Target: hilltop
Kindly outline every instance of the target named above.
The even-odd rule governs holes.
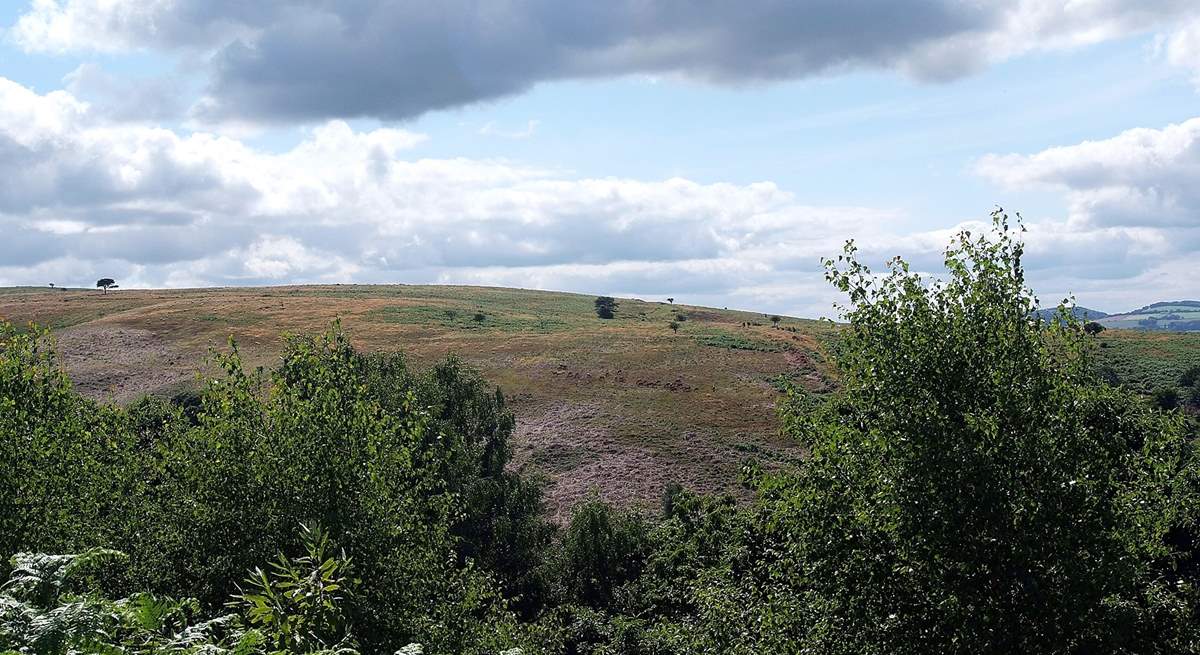
[[[655,502],[666,484],[675,480],[706,491],[735,490],[739,463],[751,456],[775,465],[800,456],[797,446],[779,437],[774,406],[781,381],[789,378],[816,390],[827,387],[827,342],[834,329],[827,323],[784,317],[776,329],[763,314],[623,299],[613,320],[599,320],[593,309],[594,296],[488,287],[381,285],[330,285],[182,290],[125,290],[104,294],[94,290],[27,288],[0,289],[0,317],[19,325],[35,322],[55,330],[60,354],[78,389],[93,397],[125,402],[144,394],[170,395],[193,386],[211,348],[224,349],[232,336],[248,364],[271,366],[279,353],[283,333],[314,333],[339,318],[357,346],[369,350],[403,351],[419,367],[456,353],[502,389],[518,419],[515,460],[520,467],[548,474],[551,507],[559,514],[595,486],[604,498],[620,502]]]

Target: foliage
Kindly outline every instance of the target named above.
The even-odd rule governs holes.
[[[1195,643],[1195,580],[1175,576],[1173,564],[1180,555],[1164,545],[1169,529],[1196,524],[1195,456],[1179,419],[1147,410],[1137,399],[1094,381],[1087,343],[1074,318],[1046,324],[1031,318],[1036,301],[1024,286],[1021,245],[1007,228],[1007,217],[997,213],[995,239],[963,233],[946,254],[947,280],[929,282],[895,259],[887,275],[878,278],[856,259],[852,244],[838,261],[828,261],[828,278],[852,300],[838,358],[843,389],[824,401],[795,391],[784,417],[789,430],[811,448],[811,457],[794,472],[756,476],[769,558],[754,568],[768,592],[754,594],[773,623],[765,634],[799,634],[812,652],[1180,652]]]
[[[1160,409],[1166,410],[1170,410],[1178,408],[1180,404],[1180,393],[1175,387],[1160,387],[1153,392],[1152,397],[1153,404]]]
[[[1184,371],[1179,378],[1179,385],[1183,387],[1191,387],[1198,386],[1196,382],[1200,382],[1200,365],[1193,365]]]
[[[270,636],[274,648],[288,652],[307,652],[325,650],[345,650],[353,645],[342,606],[360,581],[350,577],[352,571],[351,560],[343,553],[332,553],[328,536],[319,525],[314,527],[301,526],[305,555],[293,561],[281,553],[270,566],[270,574],[257,567],[245,582],[246,588],[231,601],[230,606],[242,606],[249,623]]]
[[[606,296],[600,296],[595,299],[594,305],[597,316],[602,319],[611,319],[615,317],[615,313],[619,303],[614,298]]]
[[[96,288],[102,288],[106,294],[110,288],[116,288],[117,286],[116,282],[111,278],[101,278],[95,284]]]
[[[215,358],[225,374],[205,383],[198,410],[190,415],[166,402],[149,398],[124,408],[94,404],[76,394],[56,363],[45,332],[20,333],[8,326],[0,329],[0,474],[13,483],[0,486],[0,547],[6,552],[76,552],[100,545],[130,553],[130,567],[107,584],[115,590],[195,597],[207,613],[221,607],[245,572],[292,546],[297,523],[316,521],[353,556],[363,585],[347,617],[367,650],[391,649],[416,640],[438,649],[467,652],[510,644],[517,634],[503,592],[538,588],[530,580],[552,531],[542,514],[539,484],[505,473],[512,419],[499,395],[488,390],[478,376],[452,360],[419,374],[408,370],[401,356],[358,354],[338,327],[321,337],[291,338],[278,368],[271,373],[244,370],[236,349]]]
[[[140,593],[115,601],[109,600],[94,591],[95,579],[76,592],[68,589],[85,572],[102,571],[106,565],[124,560],[124,554],[107,549],[93,549],[77,555],[51,555],[20,553],[11,558],[13,570],[7,582],[0,587],[0,650],[47,655],[75,653],[235,653],[249,655],[264,653],[264,636],[256,630],[244,630],[237,616],[229,615],[198,622],[199,607],[195,600],[187,599],[181,601]]]
[[[1106,330],[1105,326],[1095,321],[1089,321],[1083,324],[1083,329],[1086,334],[1094,336],[1100,334]]]
[[[647,539],[647,526],[640,516],[617,511],[593,496],[579,504],[572,512],[571,518],[563,536],[557,567],[557,578],[563,586],[562,595],[567,602],[595,608],[603,608],[611,605],[620,586],[638,576],[643,564]]]

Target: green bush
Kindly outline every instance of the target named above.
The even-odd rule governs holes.
[[[416,640],[447,650],[467,651],[508,644],[516,625],[502,594],[526,589],[552,531],[542,515],[540,485],[505,472],[512,418],[499,395],[487,389],[477,375],[452,360],[421,374],[410,372],[400,356],[358,354],[338,327],[318,338],[291,338],[276,371],[245,371],[235,348],[215,360],[225,373],[204,383],[199,409],[190,420],[181,408],[150,398],[124,408],[98,405],[77,395],[57,365],[46,333],[20,334],[8,326],[0,328],[0,474],[0,547],[5,552],[77,552],[102,545],[129,553],[130,567],[107,584],[115,591],[195,597],[207,613],[221,607],[248,570],[295,545],[295,525],[316,521],[353,557],[363,585],[350,619],[368,650],[394,648]]]

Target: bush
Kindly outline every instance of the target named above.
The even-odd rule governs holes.
[[[1161,387],[1154,390],[1152,397],[1153,404],[1158,408],[1164,410],[1170,410],[1177,409],[1180,404],[1180,394],[1177,388],[1171,387]]]
[[[594,608],[607,608],[613,604],[618,589],[639,575],[644,562],[649,527],[639,515],[616,510],[593,496],[575,507],[562,538],[560,555],[557,563],[556,578],[561,581],[565,601]]]
[[[602,319],[613,319],[619,303],[614,298],[606,296],[600,296],[595,299],[594,305],[597,316]]]

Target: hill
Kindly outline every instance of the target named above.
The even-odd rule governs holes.
[[[1127,313],[1109,315],[1097,321],[1107,327],[1161,331],[1200,331],[1200,301],[1170,301],[1153,303]]]
[[[621,299],[614,320],[600,320],[593,310],[593,296],[484,287],[334,285],[190,290],[123,290],[105,295],[96,290],[0,289],[0,317],[19,325],[35,322],[55,329],[61,356],[77,387],[89,395],[124,402],[146,393],[169,395],[192,385],[211,348],[224,348],[232,336],[248,364],[270,366],[279,352],[283,333],[319,332],[339,317],[357,346],[370,350],[401,350],[420,366],[452,354],[460,355],[503,390],[518,419],[515,462],[550,476],[549,499],[558,514],[596,487],[604,498],[620,502],[656,502],[666,484],[677,480],[706,491],[734,489],[739,465],[749,455],[776,465],[800,455],[797,446],[779,437],[774,407],[779,379],[790,378],[815,389],[826,386],[826,345],[833,329],[825,322],[784,318],[777,330],[761,314]],[[677,334],[668,327],[673,319],[680,325]]]
[[[1095,320],[1109,316],[1104,312],[1084,307],[1079,306],[1071,307],[1071,313],[1077,318],[1081,320]],[[1057,307],[1041,308],[1035,312],[1036,316],[1044,320],[1050,320],[1056,315],[1058,311]]]

